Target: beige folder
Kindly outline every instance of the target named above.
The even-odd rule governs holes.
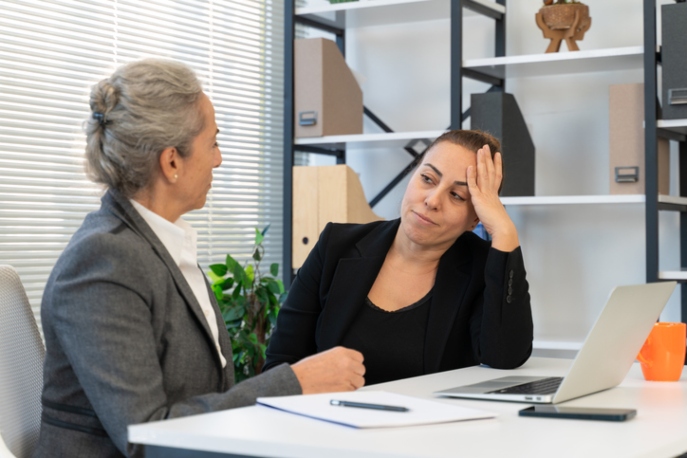
[[[356,173],[346,165],[337,165],[333,166],[299,166],[293,167],[293,195],[292,268],[300,268],[318,239],[320,233],[328,222],[347,223],[365,223],[383,219],[374,213],[366,201],[362,186]]]
[[[610,194],[645,194],[645,188],[644,85],[638,84],[627,84],[611,85],[609,91],[609,133],[610,155]],[[669,194],[669,140],[662,138],[658,138],[658,185],[660,194]]]

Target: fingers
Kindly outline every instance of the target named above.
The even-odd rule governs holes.
[[[488,146],[486,145],[477,151],[477,184],[481,190],[485,189],[488,185],[489,178],[487,162],[486,157],[488,154]],[[487,148],[487,153],[485,153],[485,148]]]
[[[493,191],[498,192],[502,179],[502,157],[500,152],[496,152],[492,159],[492,154],[488,145],[485,145],[477,151],[477,173],[476,182],[481,191]]]
[[[470,193],[470,195],[473,195],[479,191],[479,189],[477,186],[475,167],[473,166],[469,166],[467,170],[467,176],[468,190]]]
[[[500,152],[497,152],[494,158],[495,170],[496,184],[496,188],[498,192],[501,185],[503,179],[503,175],[502,156]]]
[[[488,145],[484,145],[482,149],[482,153],[483,159],[485,163],[486,169],[487,172],[489,177],[492,177],[494,173],[494,164],[491,153],[490,148]]]

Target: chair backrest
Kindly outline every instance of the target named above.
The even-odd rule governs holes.
[[[39,434],[42,409],[40,400],[43,386],[43,364],[45,349],[24,288],[15,269],[10,266],[0,265],[0,457],[5,448],[18,458],[30,457],[36,446]]]

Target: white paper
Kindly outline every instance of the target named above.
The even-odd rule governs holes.
[[[481,410],[382,391],[357,391],[353,392],[273,397],[262,397],[257,399],[258,404],[296,414],[357,428],[394,427],[452,422],[497,417],[496,413]],[[331,400],[337,400],[406,407],[410,411],[402,412],[376,410],[364,408],[336,406],[330,404]]]

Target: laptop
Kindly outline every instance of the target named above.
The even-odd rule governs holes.
[[[637,355],[677,284],[675,281],[615,287],[612,291],[607,302],[587,336],[565,377],[555,377],[509,376],[435,392],[435,396],[548,404],[554,404],[615,387],[622,381],[629,371]]]

